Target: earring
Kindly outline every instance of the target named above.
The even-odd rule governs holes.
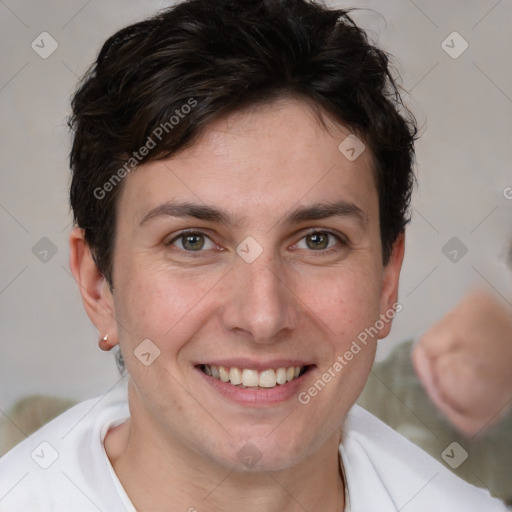
[[[107,334],[102,338],[100,339],[99,344],[99,348],[104,351],[109,351],[113,347],[108,344],[109,334]]]

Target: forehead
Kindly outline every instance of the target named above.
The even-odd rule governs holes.
[[[350,159],[338,146],[352,142],[347,137],[352,134],[348,129],[327,119],[327,128],[320,123],[316,114],[308,104],[300,100],[284,99],[238,112],[215,121],[208,126],[194,144],[167,160],[147,163],[128,176],[118,206],[134,222],[140,221],[148,211],[161,203],[171,201],[185,201],[217,206],[234,213],[233,217],[242,223],[251,218],[267,216],[272,212],[278,217],[300,204],[346,201],[354,203],[370,217],[378,211],[378,200],[372,168],[373,161],[369,150],[365,150],[355,159]]]

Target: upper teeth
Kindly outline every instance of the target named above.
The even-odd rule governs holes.
[[[204,372],[208,375],[224,382],[229,382],[234,385],[242,385],[248,387],[260,387],[269,388],[274,387],[278,384],[281,385],[298,377],[303,367],[298,366],[285,368],[283,367],[276,369],[268,369],[260,372],[250,369],[228,368],[221,366],[203,365]]]

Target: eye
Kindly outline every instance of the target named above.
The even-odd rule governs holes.
[[[316,231],[310,233],[304,237],[295,244],[295,248],[302,249],[310,249],[314,251],[320,251],[333,248],[338,244],[342,243],[339,237],[330,232],[324,231]]]
[[[204,234],[199,232],[186,232],[182,233],[169,242],[167,245],[173,245],[177,247],[182,250],[189,252],[198,252],[203,250],[213,249],[215,246],[211,239]]]

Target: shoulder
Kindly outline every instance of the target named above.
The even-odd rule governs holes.
[[[73,407],[56,418],[20,443],[0,459],[0,511],[25,512],[62,511],[72,509],[78,511],[96,510],[102,505],[98,502],[115,503],[116,499],[115,489],[112,485],[102,441],[109,427],[129,417],[128,402],[114,393],[111,397],[105,396],[85,401]]]
[[[416,512],[459,512],[497,512],[506,510],[505,506],[498,500],[491,498],[487,490],[480,489],[465,482],[415,445],[394,431],[367,411],[356,405],[348,414],[344,430],[344,435],[340,450],[345,471],[349,496],[353,511],[379,510],[381,512],[408,510]]]

